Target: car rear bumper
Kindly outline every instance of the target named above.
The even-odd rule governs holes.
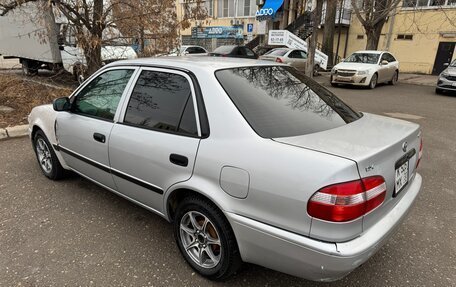
[[[253,263],[285,273],[315,281],[332,281],[342,278],[369,259],[388,239],[406,216],[417,196],[421,187],[422,179],[420,175],[416,174],[393,209],[368,230],[355,239],[341,243],[331,243],[317,240],[281,229],[232,213],[226,213],[236,236],[242,258],[246,262]]]

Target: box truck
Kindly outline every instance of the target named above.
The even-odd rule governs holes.
[[[26,75],[35,75],[40,69],[55,70],[64,69],[72,74],[79,82],[83,81],[86,68],[86,61],[83,50],[78,44],[76,37],[76,29],[53,5],[49,6],[47,1],[42,2],[31,2],[24,4],[10,11],[5,15],[0,17],[0,54],[5,58],[18,58]],[[117,60],[137,58],[136,54],[132,47],[122,38],[120,32],[114,28],[104,30],[103,38],[118,39],[109,42],[109,46],[102,46],[101,56],[103,64]]]

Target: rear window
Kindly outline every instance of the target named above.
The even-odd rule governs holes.
[[[274,49],[276,50],[272,50],[266,53],[265,55],[283,56],[288,52],[288,50],[282,49],[281,49]]]
[[[238,109],[257,134],[264,138],[275,138],[297,136],[323,131],[341,126],[359,119],[361,115],[357,113],[330,92],[317,83],[291,67],[281,66],[257,66],[255,67],[248,67],[220,70],[215,73],[218,80]]]
[[[228,54],[233,50],[235,46],[221,46],[217,48],[212,52],[216,53],[221,54]]]

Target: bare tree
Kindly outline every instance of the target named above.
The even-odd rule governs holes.
[[[51,0],[0,0],[0,16],[4,15],[10,11],[28,2],[33,2],[53,6],[54,10],[66,17],[76,32],[77,45],[83,49],[86,62],[87,74],[91,74],[102,66],[101,50],[103,45],[115,42],[116,38],[123,38],[123,43],[130,44],[133,38],[141,37],[145,31],[151,31],[156,39],[160,39],[165,43],[172,45],[177,44],[177,30],[188,23],[183,21],[178,23],[175,8],[176,0]],[[201,0],[196,0],[197,5],[188,11],[186,19],[192,18],[194,14],[201,18]],[[119,33],[108,33],[120,27],[125,34]],[[189,5],[188,1],[184,1],[184,5]],[[144,36],[142,44],[144,47]]]
[[[378,47],[379,40],[382,28],[387,19],[390,15],[396,8],[402,0],[351,0],[352,7],[358,19],[361,23],[365,30],[367,37],[366,50],[376,50]]]
[[[327,0],[326,3],[325,18],[323,34],[322,52],[328,55],[328,66],[332,66],[333,64],[334,37],[336,16],[338,2],[342,2],[337,0]],[[341,9],[342,12],[342,6]]]
[[[323,0],[316,0],[316,6],[312,12],[313,27],[312,28],[312,34],[310,37],[308,48],[308,55],[306,65],[306,75],[310,77],[313,77],[314,73],[315,63],[315,53],[318,35],[318,28],[319,24],[321,21],[321,16],[322,12]]]

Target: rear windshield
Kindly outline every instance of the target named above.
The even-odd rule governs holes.
[[[359,119],[361,115],[357,113],[335,96],[317,83],[291,67],[281,66],[255,66],[251,67],[234,68],[216,71],[216,77],[231,99],[244,117],[257,134],[265,138],[275,138],[297,136],[323,131],[341,126]]]
[[[281,49],[276,49],[272,50],[266,53],[265,55],[271,55],[280,56],[284,56],[288,51],[289,50]]]
[[[216,53],[221,54],[228,54],[232,51],[235,46],[221,46],[217,48],[212,52]]]

